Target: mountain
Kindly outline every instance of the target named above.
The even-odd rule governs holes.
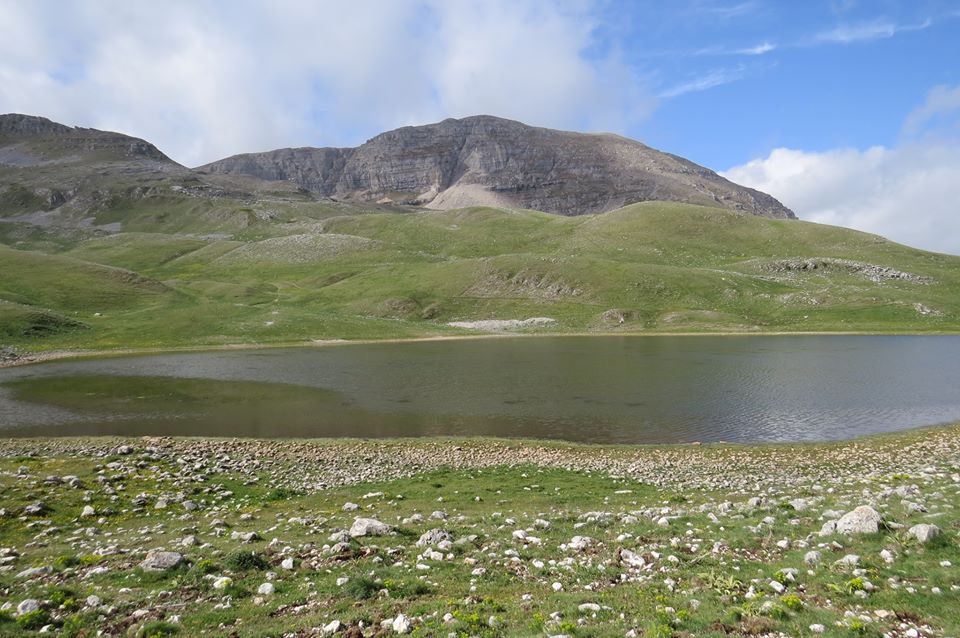
[[[403,127],[377,136],[357,148],[301,148],[237,155],[199,167],[202,173],[252,176],[266,180],[288,180],[311,192],[333,199],[390,202],[436,209],[450,209],[476,205],[530,209],[567,215],[607,212],[635,202],[670,201],[724,208],[772,218],[796,218],[792,212],[771,196],[730,182],[712,171],[676,156],[658,151],[639,142],[611,134],[582,134],[529,126],[518,122],[490,116],[476,116],[423,126]]]
[[[199,170],[178,165],[149,142],[122,134],[64,126],[39,117],[0,114],[0,345],[26,349],[158,347],[467,334],[498,319],[537,332],[804,332],[819,331],[960,332],[960,258],[917,250],[862,232],[799,221],[769,196],[736,186],[705,169],[617,136],[562,133],[483,116],[383,134],[357,149],[299,149],[242,157]],[[493,198],[499,205],[432,210]],[[680,201],[644,201],[605,211],[636,196]],[[534,207],[569,213],[604,210],[603,214],[554,215]]]
[[[229,203],[226,210],[218,210],[216,214],[236,227],[237,206],[266,197],[313,202],[314,196],[287,182],[268,182],[245,176],[204,176],[175,162],[148,141],[119,133],[63,125],[42,117],[19,114],[0,115],[0,235],[35,235],[40,231],[63,234],[115,232],[121,223],[132,224],[145,217],[162,220],[170,207],[202,209]],[[207,210],[197,210],[197,218],[207,215]]]
[[[169,167],[181,167],[151,144],[141,139],[121,134],[94,129],[65,126],[42,117],[18,114],[0,115],[0,165],[19,167],[32,167],[56,164],[71,164],[83,162],[118,163],[150,170],[159,170]]]

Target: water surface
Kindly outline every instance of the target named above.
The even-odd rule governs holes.
[[[274,437],[508,436],[609,443],[812,441],[836,439],[960,420],[960,336],[755,336],[751,337],[563,337],[394,343],[175,354],[57,362],[0,370],[0,434],[11,436],[120,434]]]

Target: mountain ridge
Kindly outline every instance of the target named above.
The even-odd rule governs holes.
[[[102,161],[140,159],[184,168],[159,150],[155,145],[143,139],[119,133],[91,128],[73,127],[58,123],[44,117],[16,113],[0,114],[0,164],[21,167],[43,164],[77,161],[80,157],[63,153],[75,151],[101,154],[96,158]]]
[[[246,175],[262,179],[292,181],[305,190],[333,199],[389,202],[440,209],[478,205],[523,208],[568,215],[605,212],[642,201],[672,201],[725,208],[767,217],[794,219],[795,215],[772,196],[732,183],[711,170],[679,157],[613,133],[584,133],[554,130],[487,115],[483,115],[387,130],[355,148],[301,147],[235,155],[196,168],[202,173]]]

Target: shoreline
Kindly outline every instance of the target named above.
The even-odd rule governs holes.
[[[62,360],[156,355],[201,352],[217,352],[239,350],[254,350],[382,344],[394,344],[515,338],[634,337],[662,338],[667,337],[784,337],[863,336],[960,336],[959,332],[893,332],[871,331],[809,331],[803,332],[781,331],[757,332],[720,332],[573,332],[551,333],[489,333],[372,339],[321,339],[302,341],[267,343],[262,342],[181,346],[136,347],[109,349],[52,350],[26,353],[13,360],[0,362],[0,369],[32,365]]]

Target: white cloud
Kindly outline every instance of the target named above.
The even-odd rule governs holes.
[[[0,0],[0,112],[22,112],[43,115],[64,123],[118,130],[148,139],[176,159],[190,166],[238,152],[304,144],[354,144],[393,126],[487,112],[556,128],[622,129],[645,118],[655,106],[642,81],[612,50],[599,56],[591,49],[598,20],[586,4],[491,0],[480,3],[416,0],[334,2],[305,0],[210,2],[166,0],[161,5],[114,0],[95,2],[40,0]]]
[[[929,146],[911,144],[893,149],[874,147],[866,150],[840,149],[820,153],[778,148],[767,156],[733,168],[723,173],[729,180],[770,193],[796,212],[800,219],[852,228],[878,234],[904,244],[935,251],[960,254],[960,200],[957,196],[957,186],[960,182],[960,147],[948,144]]]
[[[722,174],[732,181],[770,193],[796,212],[801,219],[852,228],[878,234],[911,246],[960,255],[960,199],[957,188],[960,183],[960,147],[957,136],[960,130],[960,87],[937,86],[930,90],[924,103],[906,116],[901,143],[892,148],[877,146],[865,150],[843,149],[815,152],[781,148],[775,149],[767,156],[730,169]]]
[[[702,91],[743,79],[746,69],[744,65],[733,68],[717,69],[686,82],[672,86],[659,93],[658,97],[663,99],[677,97],[689,93]]]
[[[874,20],[852,24],[842,24],[832,29],[818,33],[815,37],[815,41],[826,43],[848,44],[890,38],[900,32],[924,30],[934,23],[929,19],[916,24],[898,24],[886,19],[881,18]]]
[[[737,53],[748,55],[763,55],[777,49],[776,45],[765,40],[764,42],[756,46],[738,50]]]
[[[912,112],[907,118],[904,124],[904,133],[908,135],[918,135],[928,126],[932,123],[936,124],[936,119],[943,116],[948,116],[960,109],[960,87],[937,86],[930,91],[924,104]]]

